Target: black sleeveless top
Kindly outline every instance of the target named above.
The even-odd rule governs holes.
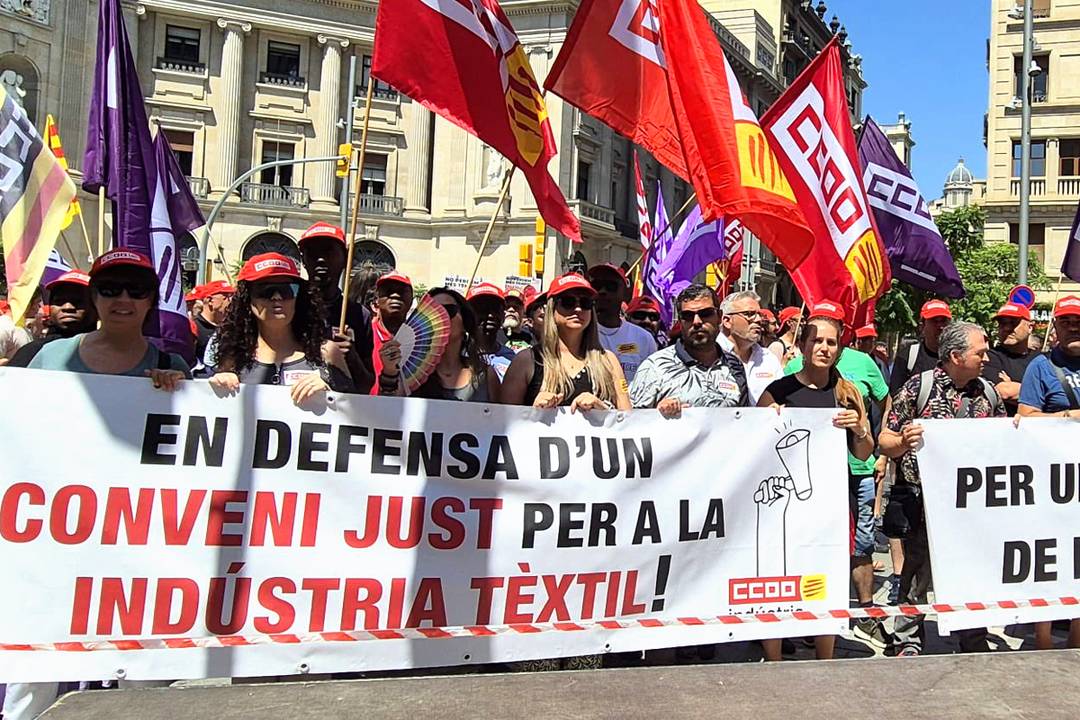
[[[532,378],[527,387],[524,400],[525,405],[531,406],[541,390],[544,378],[544,368],[542,352],[535,345],[532,349],[534,361],[534,370]],[[571,393],[563,399],[559,406],[568,406],[581,394],[594,391],[587,367],[583,367],[572,379],[573,389]]]
[[[317,371],[333,390],[339,392],[354,392],[355,388],[350,378],[334,366],[316,365],[312,363],[305,357],[278,365],[256,361],[248,368],[239,373],[239,379],[242,384],[293,385],[304,375]]]

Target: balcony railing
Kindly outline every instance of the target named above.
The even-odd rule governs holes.
[[[243,183],[241,187],[241,201],[245,203],[282,207],[307,207],[310,202],[310,191],[305,188],[292,187],[258,183]]]
[[[201,177],[193,177],[189,176],[187,178],[190,190],[193,196],[199,199],[204,199],[208,197],[210,186],[208,179]]]
[[[303,76],[265,72],[261,72],[259,78],[260,83],[293,88],[304,88],[306,85],[306,80]]]
[[[158,57],[155,68],[168,71],[204,75],[206,72],[206,66],[204,63],[185,60],[162,57]]]
[[[401,216],[403,213],[403,199],[398,197],[370,194],[364,193],[359,196],[359,212],[363,215],[392,216]],[[350,192],[349,200],[351,209],[351,203],[353,196]]]
[[[1032,178],[1030,184],[1030,197],[1040,197],[1045,195],[1046,185],[1045,178]],[[1021,188],[1021,179],[1012,179],[1010,185],[1010,191],[1012,196],[1019,197]]]
[[[614,227],[615,215],[614,209],[601,207],[587,201],[579,200],[575,200],[573,204],[579,218],[591,220],[596,222]]]
[[[391,100],[396,100],[400,97],[398,91],[391,87],[377,81],[373,89],[373,97],[378,99]],[[355,92],[357,97],[362,98],[366,97],[367,85],[356,85]]]
[[[1080,177],[1061,177],[1058,181],[1058,194],[1066,196],[1080,196]]]

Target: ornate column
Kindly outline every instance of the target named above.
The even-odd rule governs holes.
[[[349,45],[350,40],[319,34],[316,39],[324,47],[321,67],[320,86],[320,110],[315,135],[315,153],[319,156],[335,155],[338,145],[338,130],[337,123],[340,118],[339,102],[341,79],[341,50]],[[335,163],[316,163],[311,166],[311,195],[314,202],[335,203],[334,185],[335,181]]]
[[[218,127],[218,148],[220,153],[216,174],[212,182],[215,191],[221,192],[237,177],[240,116],[242,98],[243,36],[252,30],[251,24],[219,18],[216,25],[224,31],[224,40],[222,53],[220,97],[214,109]]]
[[[407,140],[410,150],[408,182],[404,194],[404,211],[407,216],[426,215],[430,213],[426,203],[428,198],[429,182],[429,170],[432,160],[431,156],[432,126],[433,116],[430,110],[416,102],[412,102]]]

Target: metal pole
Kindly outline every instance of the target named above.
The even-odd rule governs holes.
[[[350,65],[348,78],[348,89],[349,99],[348,108],[345,120],[345,143],[351,144],[352,140],[354,113],[356,101],[355,85],[356,67],[357,58],[354,52],[350,58]],[[346,226],[348,214],[350,175],[346,176],[342,183],[339,200],[340,212],[340,220],[339,225],[343,230]],[[349,165],[351,171],[353,154],[350,152]]]
[[[1028,258],[1030,206],[1031,160],[1031,76],[1029,72],[1032,63],[1033,45],[1033,0],[1024,0],[1024,35],[1021,77],[1022,115],[1021,142],[1022,147],[1019,228],[1019,244],[1018,282],[1026,285],[1028,276]]]
[[[337,162],[339,156],[334,156],[280,160],[261,164],[254,167],[237,177],[224,191],[220,199],[216,202],[207,218],[207,222],[198,244],[200,262],[196,284],[203,284],[206,280],[207,247],[209,242],[211,230],[217,216],[224,206],[227,200],[238,187],[252,175],[265,169],[290,165],[320,162]],[[223,269],[231,282],[231,276],[225,264],[220,242],[217,246],[219,259],[222,263]]]

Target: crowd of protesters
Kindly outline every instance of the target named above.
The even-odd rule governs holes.
[[[721,299],[707,285],[690,285],[674,299],[672,327],[665,327],[657,300],[635,296],[625,271],[607,263],[555,278],[544,292],[476,284],[466,294],[442,286],[426,292],[450,317],[450,340],[432,375],[411,396],[427,399],[568,408],[570,412],[653,409],[675,422],[690,407],[828,408],[847,437],[853,595],[862,608],[874,605],[874,556],[878,536],[886,538],[892,562],[888,603],[924,604],[933,586],[916,451],[922,435],[921,419],[1056,416],[1080,419],[1080,297],[1066,296],[1056,303],[1051,331],[1056,339],[1047,353],[1035,341],[1029,308],[1006,302],[996,314],[996,342],[991,346],[982,328],[955,318],[946,302],[932,299],[921,308],[917,340],[890,354],[872,326],[845,328],[843,310],[831,302],[770,312],[753,291],[735,292]],[[299,240],[302,268],[289,257],[271,253],[251,257],[240,270],[235,287],[221,280],[201,286],[187,295],[196,362],[162,351],[142,336],[143,321],[156,304],[159,283],[149,259],[131,250],[114,250],[99,257],[88,273],[69,272],[44,287],[44,305],[32,307],[26,329],[0,314],[0,363],[13,367],[145,377],[162,391],[174,391],[186,378],[204,378],[223,396],[248,383],[288,386],[298,406],[325,391],[404,395],[401,346],[394,338],[416,301],[411,280],[397,271],[361,279],[344,298],[340,286],[346,262],[346,240],[341,228],[317,222]],[[897,617],[892,634],[875,618],[856,621],[855,636],[902,657],[923,651],[923,617]],[[963,651],[989,650],[985,629],[957,633]],[[777,661],[791,649],[789,641],[763,641],[764,658]],[[1036,647],[1052,647],[1051,625],[1035,626]],[[814,638],[818,658],[832,657],[834,637]],[[1080,621],[1070,623],[1069,646],[1080,647]],[[590,667],[599,660],[590,656],[568,666]]]

